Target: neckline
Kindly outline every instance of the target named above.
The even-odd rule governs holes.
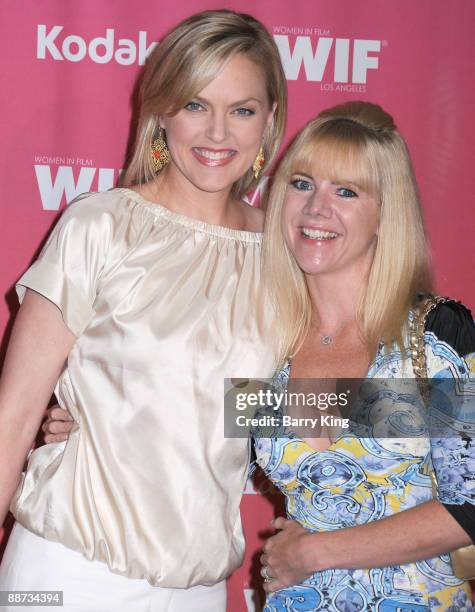
[[[299,443],[307,448],[312,454],[317,453],[327,452],[338,443],[341,439],[349,436],[354,437],[354,435],[347,433],[343,433],[339,436],[323,451],[316,449],[306,441],[306,439],[298,435],[297,432],[290,428],[287,428],[288,436],[286,437],[281,437],[281,439]],[[377,359],[382,353],[384,343],[380,341],[375,357],[370,364],[367,372],[365,378],[372,378],[372,372],[376,364]],[[293,356],[289,356],[280,371],[286,371],[286,378],[285,387],[287,390],[290,379]]]
[[[173,212],[161,204],[148,200],[134,190],[126,187],[119,187],[118,190],[128,197],[144,207],[158,217],[164,218],[170,221],[195,230],[211,235],[224,238],[252,243],[261,243],[264,232],[254,232],[246,230],[242,230],[211,224],[204,221]]]

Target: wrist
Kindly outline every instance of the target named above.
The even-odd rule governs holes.
[[[343,560],[340,553],[342,552],[338,543],[339,539],[335,531],[329,532],[311,533],[307,534],[302,552],[302,556],[308,573],[314,573],[336,568],[340,567]]]
[[[323,567],[322,553],[320,539],[322,534],[316,533],[307,533],[302,536],[299,554],[303,567],[303,571],[308,574],[311,574],[327,569]]]

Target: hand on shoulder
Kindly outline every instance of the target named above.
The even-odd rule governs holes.
[[[264,227],[264,223],[265,215],[264,211],[260,208],[252,206],[244,202],[241,202],[244,211],[245,225],[244,230],[252,232],[262,232]]]

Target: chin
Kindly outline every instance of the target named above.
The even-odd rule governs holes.
[[[334,266],[323,263],[316,264],[315,262],[303,262],[299,263],[297,260],[297,263],[304,274],[311,276],[317,276],[317,275],[330,273],[335,270]]]
[[[327,271],[321,268],[317,268],[310,266],[304,267],[306,266],[301,266],[301,269],[304,274],[308,276],[318,276],[326,272]]]
[[[209,193],[217,193],[231,189],[233,185],[240,177],[224,180],[215,180],[203,181],[202,179],[194,182],[194,185],[201,191]]]
[[[207,168],[200,165],[199,172],[193,172],[193,181],[196,187],[207,192],[217,192],[228,189],[246,173],[247,167],[237,167]]]

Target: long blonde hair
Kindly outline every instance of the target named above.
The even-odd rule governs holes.
[[[267,289],[277,316],[278,334],[281,338],[280,353],[281,362],[297,351],[308,332],[312,314],[311,303],[304,275],[285,242],[282,230],[282,210],[292,173],[314,169],[318,159],[318,177],[335,181],[350,180],[375,197],[380,204],[380,219],[377,243],[367,285],[361,295],[357,314],[365,343],[373,350],[381,339],[389,346],[396,341],[402,349],[404,329],[408,313],[417,292],[428,292],[431,286],[428,248],[415,178],[406,144],[397,130],[392,117],[376,104],[356,101],[336,106],[322,112],[301,131],[286,152],[275,176],[269,198],[264,239],[263,273]]]
[[[134,152],[125,175],[123,183],[128,186],[147,182],[153,179],[155,175],[152,164],[151,145],[159,129],[158,120],[159,115],[176,113],[215,78],[225,63],[238,54],[243,54],[261,68],[265,79],[269,105],[277,104],[272,124],[265,132],[263,146],[265,161],[263,172],[271,164],[280,146],[284,134],[287,105],[286,82],[277,47],[272,37],[260,22],[248,15],[226,10],[201,12],[186,19],[173,29],[158,45],[148,59],[140,90],[140,112]],[[233,185],[233,195],[241,198],[252,186],[254,178],[251,168]]]

